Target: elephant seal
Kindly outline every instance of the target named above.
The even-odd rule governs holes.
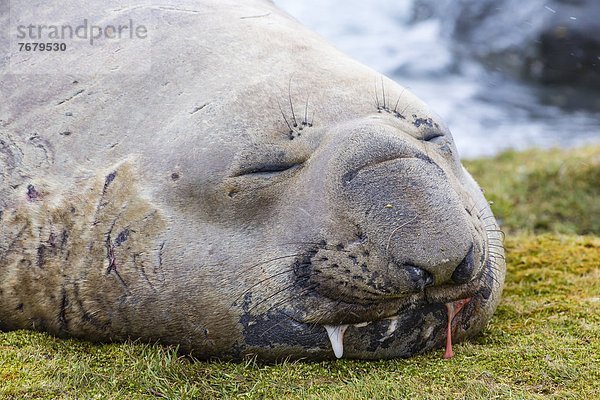
[[[450,132],[428,107],[407,90],[342,54],[267,1],[257,0],[182,0],[163,5],[153,2],[150,55],[137,50],[142,40],[122,41],[121,48],[133,55],[112,66],[110,73],[89,74],[68,72],[70,64],[110,65],[113,52],[64,52],[65,71],[51,74],[21,74],[3,60],[0,120],[0,326],[2,330],[29,329],[102,342],[136,338],[176,345],[199,358],[239,359],[252,354],[262,360],[351,358],[372,359],[406,357],[445,345],[450,357],[452,340],[462,340],[479,332],[489,320],[499,300],[504,276],[503,248],[497,224],[479,187],[462,167]],[[123,73],[149,59],[152,65],[148,73]],[[108,18],[118,18],[122,9],[115,9]]]

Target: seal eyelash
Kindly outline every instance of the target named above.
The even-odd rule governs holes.
[[[392,115],[397,118],[405,120],[407,118],[403,115],[407,108],[408,104],[402,111],[398,111],[398,107],[400,100],[406,89],[404,87],[400,95],[396,99],[394,107],[392,109],[392,102],[389,97],[389,89],[386,94],[385,86],[383,81],[383,77],[381,77],[381,87],[382,97],[380,100],[379,93],[379,89],[377,79],[376,77],[375,82],[375,103],[378,114],[379,113],[385,112]]]
[[[421,117],[415,114],[409,117],[405,113],[409,105],[408,103],[403,109],[399,110],[398,107],[406,88],[402,89],[395,102],[390,97],[390,91],[386,89],[383,81],[383,77],[380,77],[381,82],[379,86],[376,77],[375,82],[375,105],[378,113],[387,113],[399,119],[406,120],[417,128],[424,126],[433,129],[440,129],[439,124],[429,117]],[[419,138],[424,141],[432,141],[438,137],[445,136],[440,132],[433,131],[430,133],[425,133],[423,138]],[[412,121],[408,118],[412,117]]]
[[[278,99],[277,102],[283,119],[288,129],[287,136],[289,140],[293,140],[293,139],[301,136],[303,129],[312,127],[314,120],[314,111],[313,111],[309,121],[309,114],[308,110],[309,106],[309,100],[310,92],[306,97],[303,115],[297,115],[292,98],[291,91],[291,84],[292,78],[290,78],[288,85],[287,101],[292,116],[287,118],[281,103]]]

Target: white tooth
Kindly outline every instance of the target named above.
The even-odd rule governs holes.
[[[325,324],[325,330],[326,328],[335,356],[340,359],[343,355],[343,340],[344,334],[349,325],[329,326]]]
[[[393,319],[392,319],[389,326],[387,331],[386,334],[387,335],[391,336],[395,331],[397,329],[398,323],[398,319],[397,317]]]
[[[379,341],[382,342],[390,338],[397,328],[398,326],[399,317],[395,315],[395,317],[386,318],[390,321],[390,323],[387,330],[385,334]]]
[[[364,322],[352,325],[355,327],[360,328],[361,328],[366,326],[370,324],[371,322],[372,321],[368,321]]]

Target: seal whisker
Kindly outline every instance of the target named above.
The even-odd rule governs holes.
[[[486,229],[487,232],[496,232],[501,234],[503,238],[504,241],[506,237],[505,232],[499,229]]]
[[[288,258],[303,256],[303,253],[295,253],[293,254],[285,255],[276,257],[263,261],[257,263],[250,266],[246,268],[242,268],[239,272],[239,275],[243,275],[249,272],[255,268],[259,267],[272,262],[277,261]]]
[[[295,267],[292,267],[279,271],[257,282],[248,288],[233,301],[231,306],[233,307],[240,299],[248,293],[254,288],[274,278],[285,274],[294,272]],[[308,273],[302,274],[297,276],[298,279],[306,278],[311,276],[311,275],[315,274],[315,271],[311,271]],[[321,267],[320,269],[322,270],[335,268],[333,265],[328,267]],[[292,286],[291,284],[288,288]]]
[[[275,328],[281,325],[282,323],[282,321],[281,320],[277,320],[272,326],[262,332],[261,333],[259,336],[262,337],[264,336]],[[287,317],[291,320],[293,320],[295,319],[288,314],[283,311],[279,311],[279,312]]]
[[[505,262],[505,258],[500,255],[496,254],[497,253],[492,253],[490,252],[489,256],[494,262],[495,263],[499,263],[499,259],[503,264]]]
[[[294,272],[296,266],[289,268],[282,271],[277,272],[253,285],[249,288],[241,295],[236,300],[236,301],[255,287],[276,277],[288,273]],[[297,275],[297,280],[310,277],[311,275],[315,275],[318,273],[315,271],[310,271],[310,272]],[[323,270],[339,268],[336,266],[332,265],[330,266],[320,267],[319,270]]]
[[[494,224],[488,224],[490,225],[485,225],[484,228],[486,231],[487,234],[488,230],[487,232],[488,228],[497,226]]]
[[[497,250],[501,253],[503,254],[504,252],[504,247],[501,245],[503,244],[493,245],[490,243],[488,243],[488,251],[491,251],[492,249]]]
[[[299,126],[298,125],[295,114],[294,110],[293,103],[291,95],[291,85],[292,77],[290,77],[288,85],[288,98],[291,111],[292,115],[293,123],[294,128],[295,127]]]
[[[290,139],[293,139],[293,135],[294,131],[286,117],[282,107],[281,104],[277,98],[277,102],[282,116],[285,122],[289,129],[288,135]]]
[[[502,285],[502,282],[495,276],[494,272],[498,273],[501,272],[497,267],[497,265],[495,262],[492,266],[491,264],[490,267],[489,271],[486,275],[487,278],[492,281],[492,283],[496,284],[497,285]]]
[[[327,312],[326,314],[322,313],[313,321],[313,326],[322,325],[321,323],[328,314],[332,314],[339,306],[342,302],[344,300],[340,299],[336,302],[336,304],[328,308]]]
[[[339,308],[340,304],[347,298],[345,295],[341,295],[339,300],[334,304],[336,305],[331,306],[330,311],[331,313],[335,312],[335,310]],[[322,316],[319,321],[322,321],[325,316]]]
[[[290,296],[284,299],[270,307],[266,312],[267,312],[285,303],[302,296],[307,293],[319,287],[319,283],[314,283],[302,289],[299,293]],[[315,273],[312,270],[310,273],[299,275],[298,278],[305,278],[310,276]],[[336,306],[340,305],[342,301],[349,300],[348,296],[342,296],[338,302]],[[338,267],[334,266],[329,266],[327,267],[321,267],[320,270],[330,269],[334,269]],[[288,286],[284,289],[290,289],[294,286],[294,282]],[[272,295],[274,296],[280,293],[280,291]]]
[[[321,249],[329,250],[333,250],[343,252],[350,252],[350,251],[343,248],[338,248],[338,246],[336,246],[328,244],[322,242],[300,241],[296,242],[284,242],[279,244],[284,245],[294,245],[298,244],[303,245],[310,245],[315,246]]]
[[[482,217],[485,211],[486,214],[488,211],[488,204],[484,204],[481,208],[478,209],[477,215],[480,217]],[[477,204],[475,201],[474,206],[478,205]]]
[[[374,83],[375,90],[375,94],[376,108],[379,112],[381,109],[380,103],[379,101],[378,92],[377,77],[375,77],[375,85]]]
[[[302,123],[302,125],[307,126],[308,124],[307,116],[308,112],[309,97],[310,95],[311,94],[307,95],[305,106],[304,119]]]
[[[503,242],[499,239],[493,238],[491,238],[488,243],[488,246],[500,249],[502,251],[504,250],[504,246]]]
[[[406,89],[407,88],[403,88],[403,89],[398,97],[398,98],[396,102],[395,106],[393,110],[394,113],[397,114],[397,108],[400,100]]]
[[[470,209],[468,209],[468,213],[471,215],[473,215],[473,212],[477,206],[477,202],[475,202],[469,195],[469,201],[470,199],[473,203]],[[481,213],[482,212],[478,210],[476,217],[479,218]]]
[[[500,253],[498,253],[488,249],[488,251],[489,253],[497,256],[503,258],[501,259],[505,260],[505,256]]]
[[[499,266],[495,259],[494,258],[492,262],[490,265],[490,272],[499,272],[500,264]],[[498,279],[492,274],[490,274],[489,278],[493,279],[495,283],[500,283]]]
[[[489,240],[495,240],[499,242],[499,243],[503,243],[505,238],[503,232],[499,231],[495,231],[485,230],[486,235]],[[490,233],[500,233],[500,235],[490,235]]]
[[[288,290],[294,286],[294,282],[292,284],[285,286],[281,289],[278,290],[274,293],[262,299],[247,310],[249,312],[255,309],[260,305],[276,296],[285,291]]]
[[[404,224],[400,225],[393,230],[390,234],[387,241],[385,253],[386,255],[387,256],[389,252],[390,243],[393,236],[398,230],[415,221],[417,217],[416,215],[410,220],[405,222]]]
[[[254,287],[261,283],[263,283],[278,276],[282,275],[286,273],[294,272],[294,267],[287,269],[283,271],[280,271],[272,275],[258,283],[249,288],[236,299],[233,303],[237,302],[238,300],[246,294]],[[256,304],[247,311],[249,311],[265,301],[270,299],[280,293],[284,291],[293,287],[297,283],[295,281],[284,288],[279,290],[273,294],[262,300]],[[310,270],[310,273],[299,275],[298,278],[305,278],[310,276],[316,272]],[[333,266],[323,267],[322,266],[321,270],[337,268]]]
[[[312,291],[320,285],[317,283],[315,283],[303,289],[299,292],[293,295],[287,297],[280,301],[281,302],[276,303],[267,310],[267,312],[277,308],[283,304],[287,304],[291,301],[303,296],[308,292]]]
[[[238,301],[245,295],[250,292],[250,290],[258,286],[263,283],[268,281],[278,276],[286,274],[294,271],[294,268],[289,268],[282,271],[280,271],[272,275],[257,282],[246,289],[245,288],[244,292],[237,297],[232,304],[232,305],[236,303]]]
[[[380,78],[381,82],[382,93],[383,105],[383,109],[386,109],[386,96],[384,84],[382,75]]]

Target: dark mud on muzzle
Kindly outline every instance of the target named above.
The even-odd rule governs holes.
[[[422,303],[413,305],[402,311],[399,315],[376,321],[348,325],[341,336],[339,345],[343,347],[343,358],[356,359],[383,359],[406,358],[438,348],[443,348],[447,340],[448,315],[445,303]],[[308,358],[314,361],[336,359],[335,346],[324,325],[308,324],[297,321],[284,311],[270,311],[264,314],[256,315],[246,314],[239,318],[245,343],[239,345],[235,354],[230,355],[236,360],[247,356],[255,356],[264,361],[278,361]],[[451,321],[452,342],[459,342],[470,336],[471,320],[484,305],[486,300],[482,294],[476,294]]]

